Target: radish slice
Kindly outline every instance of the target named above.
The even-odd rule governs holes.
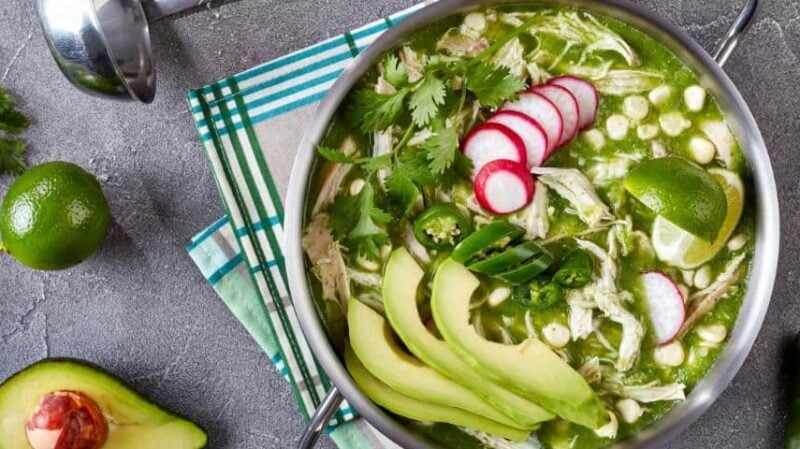
[[[506,126],[518,134],[523,141],[525,145],[527,156],[527,164],[528,168],[538,167],[543,164],[547,154],[548,144],[547,135],[539,124],[534,120],[528,116],[518,111],[506,110],[502,110],[495,113],[492,117],[487,120],[488,123],[498,123]]]
[[[473,163],[473,178],[485,164],[498,159],[506,159],[514,161],[525,166],[527,165],[527,156],[524,142],[520,136],[507,126],[497,123],[484,123],[471,130],[462,143],[462,151]]]
[[[529,92],[520,93],[518,101],[506,103],[502,109],[518,111],[527,115],[538,123],[546,133],[548,140],[548,154],[552,153],[556,148],[560,140],[563,127],[563,121],[558,109],[552,102],[545,97],[537,93]]]
[[[486,164],[478,173],[474,181],[474,189],[476,198],[481,206],[489,212],[500,215],[512,213],[525,207],[532,201],[535,187],[533,177],[523,164],[511,160],[499,159]]]
[[[563,125],[561,137],[558,145],[564,145],[571,141],[577,134],[579,127],[579,107],[576,99],[569,90],[556,84],[539,86],[535,87],[532,91],[542,95],[551,101],[558,109],[562,117]]]
[[[682,294],[676,284],[666,275],[657,271],[649,271],[640,275],[643,287],[651,321],[658,345],[662,345],[671,342],[678,334],[685,320],[685,302]]]
[[[579,112],[579,128],[584,129],[588,127],[594,122],[598,107],[599,101],[599,97],[597,91],[593,85],[587,81],[573,76],[560,76],[549,81],[549,84],[560,86],[570,91],[577,101]]]

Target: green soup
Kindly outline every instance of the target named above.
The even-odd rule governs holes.
[[[490,434],[448,424],[408,420],[409,426],[452,448],[499,447],[599,448],[628,437],[655,422],[687,395],[715,363],[733,327],[744,295],[754,242],[754,211],[749,171],[714,99],[699,84],[698,76],[657,40],[623,22],[575,9],[533,6],[509,6],[452,17],[425,28],[398,45],[364,76],[339,110],[323,140],[313,178],[304,243],[317,306],[335,346],[344,349],[348,336],[346,301],[352,296],[383,314],[382,286],[386,261],[393,249],[407,248],[425,272],[417,297],[420,318],[434,335],[440,335],[430,312],[430,284],[439,266],[467,234],[500,219],[519,227],[525,233],[503,249],[489,248],[476,257],[488,257],[528,241],[548,254],[547,266],[533,278],[517,282],[475,271],[481,285],[471,300],[471,325],[487,340],[510,345],[538,338],[583,376],[612,417],[604,429],[590,429],[557,417],[541,424],[524,443],[512,443]],[[476,202],[469,160],[459,151],[465,135],[509,102],[516,101],[520,91],[564,75],[577,77],[597,88],[600,103],[591,124],[546,159],[546,172],[533,167],[536,190],[532,202],[513,214],[493,215]],[[678,219],[661,217],[626,188],[625,177],[643,161],[664,157],[683,159],[720,184],[728,204],[716,204],[729,214],[712,243],[681,229]],[[658,334],[662,320],[642,279],[649,272],[660,272],[677,288],[686,307],[680,332],[668,340]],[[556,272],[576,250],[589,255],[590,277],[584,286],[557,285],[560,293],[543,306],[533,290],[556,285]],[[441,219],[435,245],[413,230],[416,219],[443,202],[459,219]],[[628,329],[599,296],[599,285],[608,280],[613,303],[635,322]],[[654,178],[651,187],[682,181],[680,172]],[[586,220],[592,206],[605,211],[602,221]],[[587,182],[590,191],[578,190],[576,179]],[[458,383],[453,373],[441,373]]]

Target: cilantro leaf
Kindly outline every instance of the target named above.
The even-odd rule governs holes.
[[[402,89],[392,94],[380,94],[369,88],[362,88],[354,93],[347,111],[347,119],[351,125],[359,127],[365,133],[384,130],[396,123],[402,114],[404,101],[408,93],[408,89]]]
[[[432,76],[423,78],[424,79],[412,93],[409,102],[413,122],[420,127],[425,127],[436,114],[440,105],[445,104],[446,88],[444,81]]]
[[[333,148],[322,145],[317,145],[317,151],[320,155],[320,156],[329,161],[339,163],[352,164],[357,162],[356,158],[349,156],[338,150]]]
[[[375,190],[368,181],[356,196],[339,196],[330,206],[332,225],[336,237],[350,249],[372,260],[378,259],[380,253],[379,247],[389,242],[388,233],[378,224],[384,224],[392,221],[392,215],[379,208],[375,203]]]
[[[26,166],[24,155],[26,148],[25,143],[21,140],[0,138],[0,174],[12,173],[19,174],[23,172]]]
[[[385,58],[383,63],[384,77],[385,80],[396,88],[400,88],[407,84],[408,80],[408,73],[405,65],[398,57],[393,54],[390,54]]]
[[[482,106],[495,107],[500,107],[505,100],[511,100],[516,98],[517,93],[525,88],[524,81],[511,74],[508,68],[503,66],[495,66],[492,64],[484,62],[467,67],[465,80],[465,88],[475,94]]]
[[[425,152],[429,162],[430,170],[435,174],[440,175],[450,168],[458,152],[459,140],[455,127],[437,129],[433,135],[419,145]]]
[[[401,171],[413,181],[416,185],[427,185],[435,183],[437,179],[435,175],[430,169],[426,151],[418,148],[408,148],[399,155],[395,169]]]
[[[419,189],[406,172],[396,169],[386,178],[385,183],[387,190],[389,203],[396,218],[401,218],[407,215],[412,209],[420,193]]]
[[[369,171],[374,171],[389,167],[392,162],[393,153],[387,153],[379,156],[371,157],[367,157],[358,159],[357,162],[361,164],[363,169]]]

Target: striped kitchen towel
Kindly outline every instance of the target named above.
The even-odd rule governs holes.
[[[189,92],[188,99],[197,130],[228,215],[196,236],[188,247],[189,253],[208,281],[267,354],[291,385],[303,416],[309,418],[332,386],[312,354],[300,328],[288,292],[286,273],[283,261],[283,200],[296,149],[303,134],[302,125],[310,120],[318,103],[337,78],[356,56],[388,28],[428,2],[423,2],[399,13],[269,62],[205,87]],[[345,402],[331,421],[331,434],[341,447],[396,447],[356,416],[354,411]]]

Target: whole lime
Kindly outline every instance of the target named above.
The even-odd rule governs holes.
[[[11,185],[0,207],[0,236],[4,249],[22,264],[35,269],[46,270],[57,270],[69,268],[81,262],[93,254],[99,247],[104,239],[110,220],[108,205],[98,180],[78,166],[68,162],[47,162],[29,169]]]

